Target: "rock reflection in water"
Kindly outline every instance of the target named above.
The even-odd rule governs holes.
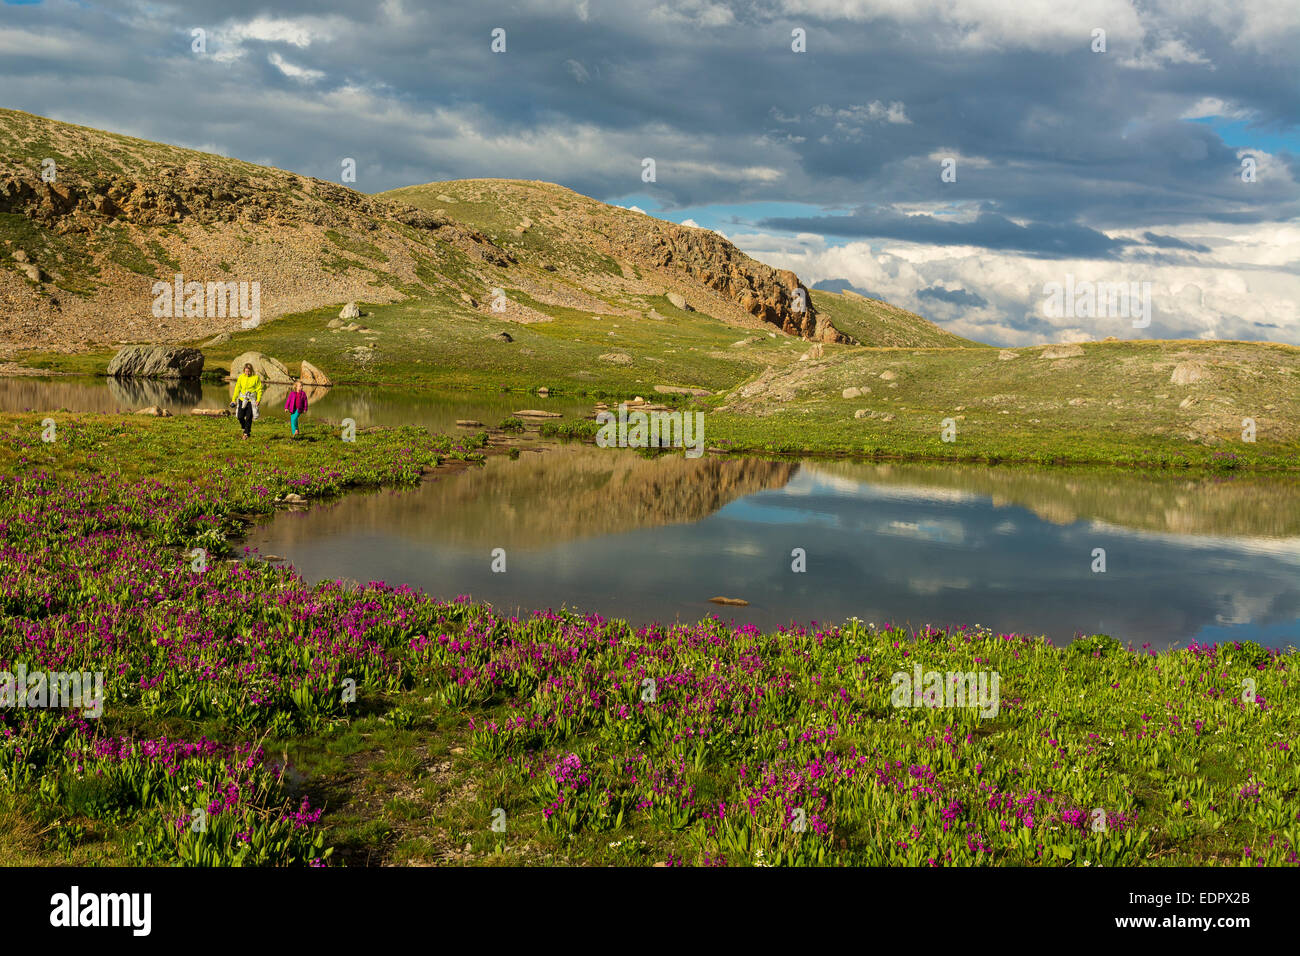
[[[110,377],[106,379],[109,394],[119,410],[135,410],[143,407],[156,405],[170,410],[193,408],[203,400],[203,389],[200,381],[192,379],[178,380]]]
[[[517,460],[494,458],[484,467],[441,478],[416,490],[356,495],[287,520],[277,539],[287,546],[317,536],[325,526],[339,533],[391,533],[422,542],[439,542],[463,548],[547,548],[571,540],[666,525],[697,522],[740,497],[785,485],[800,467],[795,463],[748,459],[686,458],[679,454],[647,458],[584,446],[571,446],[557,452],[525,453]]]

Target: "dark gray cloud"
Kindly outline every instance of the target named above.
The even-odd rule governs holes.
[[[1148,231],[1143,234],[1143,238],[1149,243],[1161,248],[1185,250],[1189,251],[1207,253],[1211,251],[1209,247],[1201,244],[1189,242],[1171,236],[1161,235]]]
[[[987,300],[977,294],[961,289],[948,290],[942,287],[929,287],[919,290],[916,294],[918,298],[925,300],[939,301],[954,305],[981,307],[988,305]]]
[[[759,222],[761,228],[808,232],[847,237],[877,237],[940,245],[970,245],[989,249],[1015,251],[1046,258],[1078,257],[1117,258],[1129,242],[1110,238],[1100,231],[1075,224],[1042,223],[1018,224],[999,214],[983,212],[970,222],[950,221],[926,214],[907,215],[880,209],[860,209],[852,215],[803,218],[770,218]]]

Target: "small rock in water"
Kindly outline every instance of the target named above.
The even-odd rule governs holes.
[[[483,422],[475,420],[457,420],[456,425],[460,427],[483,427]]]
[[[730,606],[748,606],[749,602],[743,599],[718,596],[708,599],[712,603]]]

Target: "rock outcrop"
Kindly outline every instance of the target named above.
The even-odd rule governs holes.
[[[188,379],[197,378],[201,375],[204,364],[204,356],[199,350],[191,348],[142,345],[123,347],[111,360],[107,370],[107,376],[118,378],[149,378]]]
[[[626,228],[607,236],[615,253],[630,253],[636,259],[653,267],[677,270],[717,294],[738,304],[750,315],[789,334],[821,342],[853,344],[854,340],[835,328],[828,318],[817,313],[808,290],[792,271],[774,269],[747,256],[731,243],[710,230],[688,228],[647,217],[637,217],[635,224],[628,220]]]
[[[1176,365],[1172,373],[1169,383],[1177,385],[1188,385],[1204,380],[1206,376],[1206,366],[1198,362],[1183,362]]]

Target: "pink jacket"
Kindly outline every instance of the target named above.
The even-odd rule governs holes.
[[[290,391],[286,399],[285,406],[285,410],[290,413],[297,412],[306,412],[308,405],[306,392]]]

